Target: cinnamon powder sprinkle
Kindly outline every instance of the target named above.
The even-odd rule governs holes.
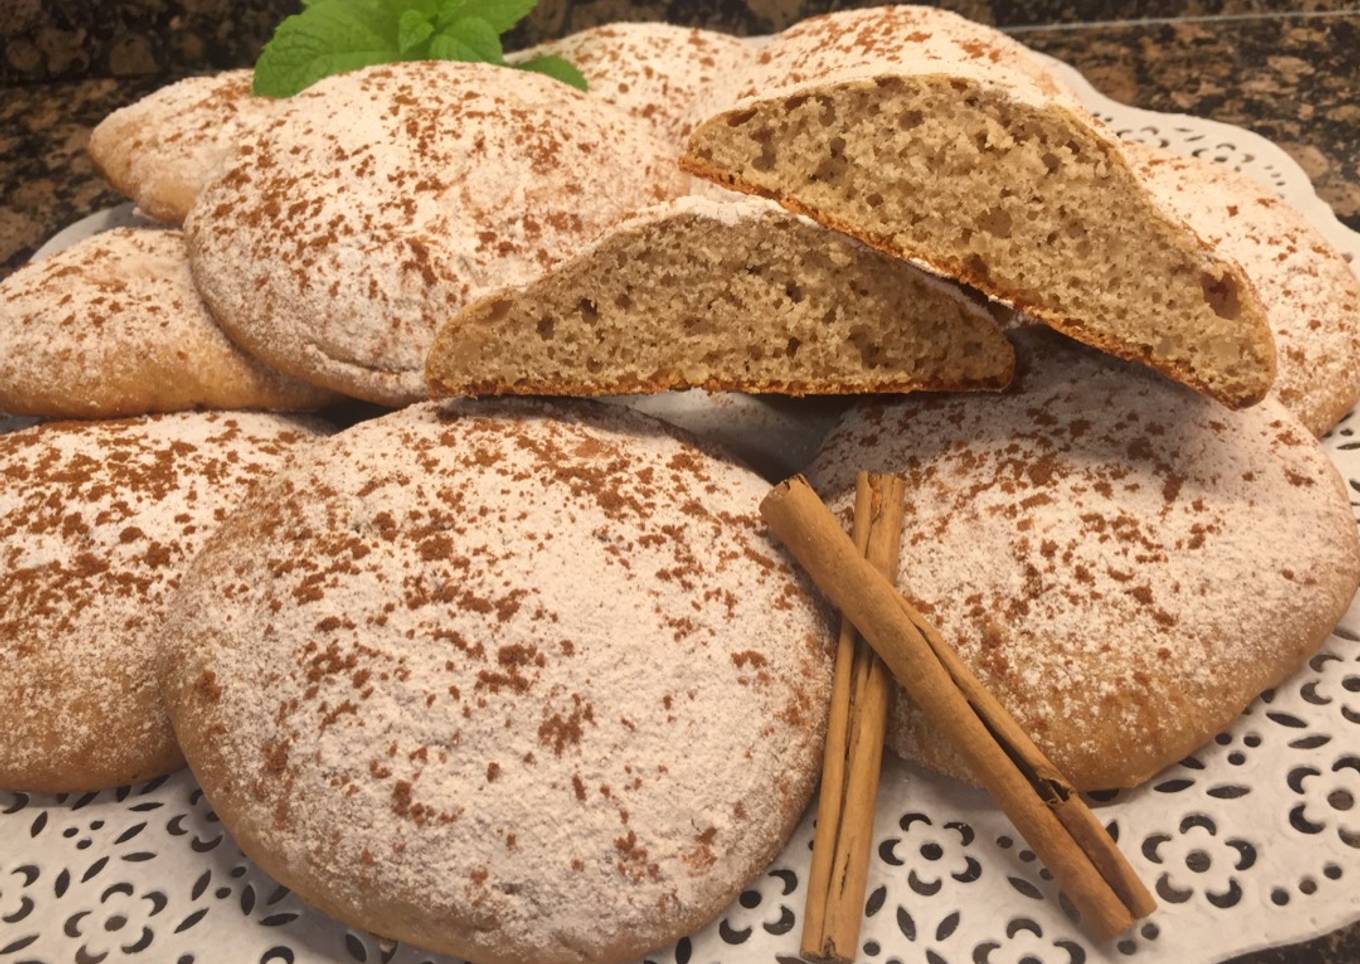
[[[188,580],[173,637],[187,642],[177,653],[170,702],[211,672],[220,698],[196,712],[230,723],[205,749],[215,763],[201,772],[252,774],[249,794],[225,785],[204,787],[245,815],[264,813],[261,844],[333,880],[371,856],[365,872],[392,897],[422,907],[438,894],[445,920],[495,912],[487,938],[506,948],[526,934],[560,934],[571,944],[599,931],[646,932],[659,906],[705,906],[725,900],[733,882],[756,872],[796,820],[816,780],[831,668],[829,623],[805,584],[753,515],[767,483],[648,418],[613,406],[525,401],[415,405],[349,429],[275,476],[249,505],[229,517]],[[287,797],[287,831],[273,830],[272,809]],[[660,568],[675,574],[667,583],[650,578]]]
[[[1152,772],[1184,754],[1292,666],[1302,648],[1313,643],[1316,624],[1344,611],[1347,579],[1360,572],[1360,547],[1337,475],[1325,454],[1276,400],[1234,413],[1141,369],[1045,335],[1027,334],[1018,347],[1028,358],[1021,392],[997,398],[945,396],[859,405],[830,436],[809,474],[835,511],[849,510],[857,470],[899,473],[912,494],[905,521],[900,579],[914,598],[934,605],[930,616],[944,635],[1064,772],[1083,786]],[[890,728],[890,743],[901,752],[952,768],[941,746],[921,741],[926,730],[903,698]],[[1279,575],[1302,557],[1328,578],[1305,588]],[[1130,679],[1146,681],[1136,699],[1130,692]]]

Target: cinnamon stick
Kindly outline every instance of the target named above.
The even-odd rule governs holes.
[[[918,626],[924,618],[913,619],[894,585],[856,551],[854,545],[801,475],[777,485],[762,503],[761,512],[772,530],[809,573],[816,584],[874,648],[919,709],[953,745],[1070,898],[1090,932],[1103,941],[1131,927],[1135,913],[1148,906],[1127,883],[1137,879],[1105,832],[1074,835],[1045,797],[1049,787],[1039,771],[1026,772],[1019,761],[1033,744],[1024,740],[1019,751],[1005,739],[1013,735],[1000,714],[1001,729],[992,729]],[[1122,868],[1113,878],[1136,899],[1127,904],[1098,867]],[[1058,773],[1038,755],[1032,760],[1045,773]],[[1090,820],[1069,818],[1073,824],[1090,832]],[[1078,795],[1069,793],[1067,799],[1075,807],[1085,808]],[[941,652],[949,649],[932,630]]]
[[[975,711],[1009,751],[1016,762],[1083,851],[1088,854],[1101,876],[1106,880],[1135,919],[1146,917],[1156,909],[1156,900],[1118,850],[1110,846],[1106,830],[1070,783],[994,696],[977,678],[932,624],[899,594],[901,608],[917,628]]]
[[[849,962],[855,960],[862,917],[885,732],[892,691],[892,680],[882,660],[856,633],[852,622],[842,617],[837,648],[833,688],[801,944],[801,956],[812,961]],[[855,551],[881,572],[894,575],[898,564],[905,486],[900,478],[862,472],[858,475],[852,535]]]

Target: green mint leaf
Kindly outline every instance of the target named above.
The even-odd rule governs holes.
[[[439,0],[438,15],[436,21],[437,27],[443,28],[465,18],[476,18],[486,21],[499,35],[507,32],[532,11],[539,0]]]
[[[541,73],[574,87],[584,92],[588,90],[588,85],[586,79],[576,67],[562,57],[556,56],[543,56],[513,65],[519,69]]]
[[[297,93],[324,77],[372,65],[400,59],[396,22],[380,6],[367,0],[316,0],[301,13],[285,18],[263,49],[255,67],[252,90],[257,96],[286,97]]]
[[[434,25],[418,11],[413,9],[408,9],[400,15],[398,22],[398,47],[401,55],[408,55],[416,48],[423,44],[435,31]]]
[[[381,0],[382,6],[388,11],[395,22],[399,22],[401,17],[410,10],[416,12],[427,20],[433,22],[437,15],[441,0]]]
[[[431,39],[429,53],[432,58],[457,61],[503,64],[503,51],[497,30],[485,20],[477,17],[464,17],[440,31]]]

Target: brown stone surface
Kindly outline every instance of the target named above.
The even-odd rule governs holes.
[[[1097,88],[1114,99],[1148,109],[1196,114],[1251,129],[1283,147],[1309,175],[1317,190],[1351,228],[1360,230],[1360,33],[1360,12],[1348,14],[1299,17],[1256,17],[1230,20],[1114,25],[1086,28],[1024,28],[1013,32],[1018,40],[1077,66]]]

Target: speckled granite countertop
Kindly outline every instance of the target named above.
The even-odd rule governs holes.
[[[1319,192],[1350,227],[1360,227],[1360,11],[1349,13],[1334,11],[1300,15],[1241,15],[1170,21],[1013,27],[1017,38],[1076,66],[1110,97],[1145,108],[1192,113],[1251,128],[1283,146],[1311,176]],[[189,71],[179,66],[153,74],[15,83],[0,86],[0,276],[23,263],[35,247],[62,226],[119,200],[97,177],[83,151],[90,128],[108,112]],[[742,29],[782,23],[786,17],[752,18],[748,11],[765,0],[751,0],[738,18],[721,3],[699,20]],[[574,27],[580,18],[563,15],[554,20]],[[642,13],[666,14],[665,3],[653,11],[644,3]],[[619,4],[615,16],[639,12]],[[956,1],[950,5],[962,8],[982,5]],[[987,10],[967,12],[992,20]]]
[[[1075,65],[1101,90],[1116,100],[1154,110],[1197,114],[1252,129],[1281,145],[1297,160],[1344,223],[1360,231],[1360,5],[1314,0],[1291,4],[1294,14],[1272,0],[1200,0],[1182,5],[1165,0],[1133,0],[1120,6],[1147,21],[1095,22],[1100,9],[1085,0],[946,0],[944,5],[976,19],[1001,25],[1029,45]],[[54,13],[36,0],[15,0],[14,18],[0,40],[0,278],[24,262],[40,243],[64,225],[122,200],[98,178],[83,150],[91,127],[112,110],[196,69],[247,64],[272,23],[296,5],[282,0],[184,0],[185,13],[165,15],[165,5],[136,0],[73,0]],[[544,0],[519,39],[526,41],[613,19],[669,19],[749,33],[778,29],[805,12],[846,5],[836,0],[640,0]],[[1231,964],[1355,964],[1360,958],[1359,924],[1306,944],[1239,957]],[[110,40],[94,42],[96,23],[116,25]]]

